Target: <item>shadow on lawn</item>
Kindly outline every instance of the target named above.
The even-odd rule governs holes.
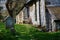
[[[22,34],[18,32],[14,32],[17,33],[13,35],[10,31],[6,30],[8,31],[4,30],[2,30],[0,33],[0,40],[30,40],[31,39],[29,35],[25,34]]]
[[[11,32],[7,31],[1,31],[0,34],[0,40],[18,40],[18,38],[19,37],[15,36],[20,34],[16,32],[16,35],[13,35]]]

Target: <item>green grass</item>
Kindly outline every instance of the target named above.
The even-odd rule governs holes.
[[[11,35],[13,34],[9,31],[11,30],[6,30],[5,28],[5,24],[4,23],[0,23],[0,40],[60,40],[60,32],[50,32],[52,33],[46,32],[42,32],[38,31],[35,27],[34,29],[34,26],[26,24],[22,24],[18,25],[18,24],[15,25],[16,35],[20,36],[19,37],[15,37],[15,35]]]

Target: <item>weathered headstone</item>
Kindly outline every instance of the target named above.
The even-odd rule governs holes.
[[[6,27],[9,28],[14,27],[14,19],[12,17],[8,17],[6,20]]]
[[[12,17],[8,16],[10,17],[7,17],[5,21],[6,27],[6,29],[10,29],[10,30],[14,35],[15,33],[14,25],[15,21]]]

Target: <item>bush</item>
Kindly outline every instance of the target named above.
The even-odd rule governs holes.
[[[3,18],[3,17],[0,12],[0,20],[4,19]]]

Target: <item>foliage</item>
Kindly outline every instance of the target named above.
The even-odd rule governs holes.
[[[18,14],[19,13],[26,2],[26,0],[21,0],[23,1],[19,0],[7,0],[6,7],[10,15],[11,16],[15,17],[17,13]]]
[[[34,26],[26,24],[22,24],[18,25],[18,24],[15,25],[16,35],[20,36],[18,37],[17,37],[13,35],[12,34],[10,31],[11,30],[6,30],[5,28],[5,24],[4,23],[0,23],[0,40],[60,40],[60,32],[42,32],[38,31],[35,27],[34,29]]]
[[[0,20],[4,18],[2,17],[4,16],[0,15]]]
[[[4,8],[2,7],[0,7],[0,20],[4,18],[3,17],[1,14],[1,10]]]

